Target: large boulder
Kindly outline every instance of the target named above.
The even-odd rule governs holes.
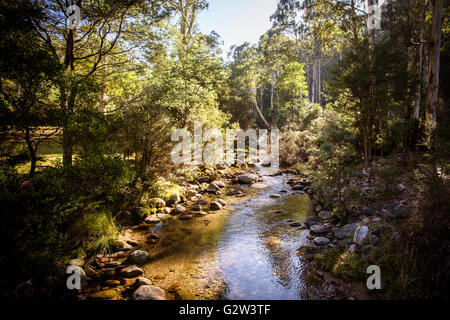
[[[131,252],[129,256],[130,261],[137,264],[142,264],[148,261],[149,260],[149,256],[147,252],[140,250],[136,250],[132,252]]]
[[[254,174],[242,174],[238,176],[238,181],[245,184],[251,184],[257,181],[258,177]]]
[[[164,290],[158,287],[151,285],[141,285],[132,295],[133,300],[167,300],[166,294]]]

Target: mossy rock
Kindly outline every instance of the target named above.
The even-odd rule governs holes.
[[[108,290],[104,290],[95,292],[89,296],[93,299],[106,300],[117,300],[119,297],[118,293],[114,290],[110,289]]]

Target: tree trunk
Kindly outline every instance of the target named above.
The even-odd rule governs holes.
[[[430,49],[429,59],[428,76],[427,103],[426,108],[427,118],[432,121],[432,127],[434,127],[437,119],[437,110],[438,98],[439,80],[440,58],[441,37],[442,29],[442,20],[443,0],[431,0],[432,8],[432,45]]]
[[[74,110],[75,100],[75,84],[71,82],[69,85],[69,95],[64,95],[64,99],[61,105],[65,108],[66,114],[66,120],[63,126],[63,167],[69,167],[72,165],[73,153],[73,140],[70,132],[69,131],[69,125],[70,119]],[[64,65],[66,70],[70,68],[71,71],[74,71],[74,30],[69,30],[66,40],[66,49]]]
[[[422,22],[420,37],[419,54],[419,60],[417,68],[418,68],[418,84],[416,90],[415,99],[414,118],[415,120],[419,120],[420,116],[420,108],[422,93],[422,88],[423,66],[424,46],[423,39],[424,27]]]
[[[26,128],[25,133],[25,140],[29,151],[31,162],[30,168],[29,175],[30,178],[34,177],[37,164],[37,161],[36,150],[33,146],[31,141],[30,130],[29,128]]]

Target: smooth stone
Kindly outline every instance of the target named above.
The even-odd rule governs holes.
[[[298,227],[302,226],[302,224],[298,222],[294,222],[289,225],[293,227]]]
[[[137,288],[138,287],[139,287],[143,285],[152,285],[152,281],[150,279],[143,277],[138,277],[134,283],[133,285]]]
[[[270,197],[273,198],[279,198],[282,196],[279,194],[271,194]]]
[[[328,232],[328,228],[325,226],[320,224],[317,224],[310,226],[310,230],[312,233],[319,234],[324,234]]]
[[[131,266],[125,268],[121,270],[121,273],[124,277],[131,278],[137,277],[142,275],[144,271],[135,265],[131,265]]]
[[[131,252],[129,256],[130,261],[137,264],[142,264],[148,261],[149,260],[149,256],[147,252],[145,251],[140,250],[136,250],[132,252]]]
[[[226,201],[222,199],[218,199],[217,202],[219,202],[222,206],[226,206],[227,204],[227,202]]]
[[[166,300],[166,294],[164,290],[158,287],[151,285],[141,285],[132,295],[133,300]]]
[[[320,245],[325,245],[331,242],[330,241],[328,238],[324,237],[317,237],[314,239],[314,243],[317,245],[322,246]]]
[[[184,214],[186,215],[180,215],[179,218],[181,220],[188,220],[192,219],[193,216],[188,214]]]
[[[160,222],[161,220],[161,219],[155,216],[148,216],[144,221],[144,223],[151,224],[155,224]]]
[[[254,174],[242,174],[237,177],[239,181],[240,182],[246,184],[252,184],[252,183],[257,181],[258,177]]]

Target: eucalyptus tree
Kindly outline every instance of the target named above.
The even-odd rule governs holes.
[[[97,74],[108,64],[117,63],[114,59],[118,57],[122,58],[124,53],[130,53],[139,47],[141,41],[135,41],[140,37],[146,40],[151,25],[165,16],[165,11],[160,0],[145,1],[141,0],[77,0],[73,1],[53,0],[44,0],[36,2],[44,14],[44,19],[34,21],[35,29],[51,49],[54,55],[62,64],[66,74],[64,83],[60,86],[59,101],[61,109],[67,113],[63,125],[63,164],[69,167],[72,163],[74,141],[73,132],[73,118],[77,111],[77,105],[82,97],[80,93],[81,87]],[[77,28],[69,28],[68,20],[75,12],[68,10],[70,5],[77,5],[81,12],[81,25]],[[141,36],[135,36],[139,31]],[[122,64],[127,62],[122,60]]]

